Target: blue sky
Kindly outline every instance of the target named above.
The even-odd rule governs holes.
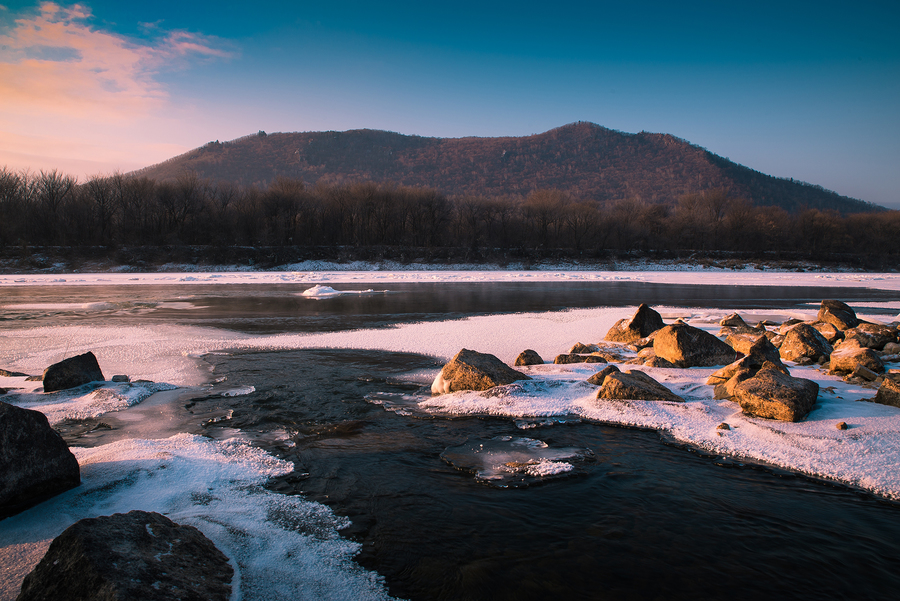
[[[668,2],[458,2],[450,4],[391,2],[131,2],[91,1],[75,4],[0,2],[0,165],[38,169],[56,167],[80,175],[143,167],[215,139],[227,140],[263,129],[270,132],[369,128],[440,137],[528,135],[582,119],[627,132],[668,132],[761,172],[816,183],[837,192],[900,209],[900,6],[895,2],[699,2],[679,4]]]

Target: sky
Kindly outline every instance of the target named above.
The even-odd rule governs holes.
[[[532,135],[575,121],[589,121],[619,131],[669,133],[763,173],[810,182],[855,198],[900,210],[900,2],[683,2],[532,2],[426,2],[282,1],[250,3],[225,0],[130,2],[95,0],[75,4],[0,0],[0,168],[38,170],[60,169],[81,178],[151,165],[214,140],[226,141],[262,130],[272,132],[376,129],[436,137]]]

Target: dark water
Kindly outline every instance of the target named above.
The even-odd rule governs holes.
[[[674,599],[896,599],[900,588],[900,507],[868,495],[779,472],[749,467],[723,467],[718,460],[664,444],[657,433],[577,422],[519,430],[513,420],[469,417],[453,419],[399,414],[365,400],[370,395],[423,394],[422,370],[438,370],[435,360],[417,355],[366,351],[304,350],[207,355],[217,377],[226,377],[229,385],[253,385],[257,390],[248,396],[183,399],[181,406],[193,431],[219,437],[226,428],[240,428],[261,446],[295,464],[295,472],[270,482],[271,489],[320,501],[353,521],[343,535],[363,543],[358,562],[384,575],[391,594],[413,600]],[[693,287],[628,283],[390,285],[393,293],[317,301],[296,297],[297,287],[139,288],[144,303],[191,301],[208,309],[186,310],[157,305],[142,312],[133,306],[114,309],[103,319],[151,322],[160,320],[249,331],[322,331],[475,314],[645,302],[730,309],[785,308],[830,297],[851,301],[898,300],[898,294],[845,289]],[[522,488],[491,488],[441,459],[447,448],[524,435],[555,447],[589,449],[592,454],[572,476]],[[71,428],[68,439],[98,445],[118,427],[83,437],[84,429]],[[136,287],[111,293],[115,302],[134,303]],[[68,312],[56,317],[75,320],[97,318]],[[21,319],[52,321],[53,315],[36,313]],[[270,433],[288,431],[287,442]]]
[[[386,576],[391,594],[415,600],[630,599],[758,599],[764,597],[802,599],[895,599],[900,582],[900,507],[857,492],[759,468],[723,468],[713,459],[663,444],[656,433],[584,423],[559,424],[522,432],[510,420],[466,417],[453,419],[398,415],[365,401],[366,395],[378,392],[416,394],[421,384],[403,378],[411,371],[437,367],[431,359],[415,355],[379,352],[306,350],[208,356],[218,375],[227,375],[230,384],[252,384],[258,390],[247,397],[200,399],[189,407],[197,413],[233,409],[233,418],[204,429],[211,436],[220,427],[239,428],[252,435],[284,429],[291,433],[291,441],[260,444],[296,465],[295,472],[269,484],[277,492],[306,495],[351,518],[353,525],[342,534],[364,544],[358,562]],[[477,482],[471,473],[455,469],[440,458],[445,449],[473,441],[526,435],[557,447],[587,447],[594,458],[581,464],[577,475],[526,488],[493,488]]]
[[[390,289],[362,295],[349,295],[317,301],[300,295],[313,284],[278,284],[200,285],[32,286],[0,288],[0,304],[5,305],[0,316],[0,330],[5,322],[19,328],[23,321],[36,325],[58,325],[102,319],[105,325],[153,323],[222,327],[247,333],[314,332],[383,327],[402,322],[431,321],[475,315],[555,310],[590,307],[646,304],[741,310],[765,308],[787,309],[829,298],[841,299],[853,305],[853,301],[899,301],[900,292],[856,288],[757,286],[708,286],[617,281],[607,282],[386,283],[379,285],[333,284],[338,290]],[[72,304],[104,302],[105,307],[15,309],[15,305],[64,303]]]

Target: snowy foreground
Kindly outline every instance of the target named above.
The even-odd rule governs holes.
[[[351,561],[358,547],[336,534],[346,523],[322,505],[270,492],[261,487],[267,478],[290,471],[290,465],[252,447],[236,430],[232,439],[221,440],[149,430],[143,436],[95,448],[73,448],[82,468],[83,486],[0,523],[0,600],[15,598],[21,579],[41,557],[52,539],[77,519],[137,509],[164,513],[177,522],[198,526],[231,559],[235,572],[235,599],[387,599],[382,580]],[[520,419],[565,416],[661,430],[671,438],[714,454],[773,465],[864,489],[892,500],[900,500],[900,409],[865,402],[875,391],[851,385],[816,369],[788,364],[794,376],[815,380],[820,386],[819,402],[804,422],[792,423],[745,417],[736,403],[712,399],[713,389],[704,382],[717,368],[665,369],[636,366],[686,399],[686,403],[597,401],[596,388],[583,381],[603,365],[542,365],[521,369],[534,378],[488,393],[466,392],[416,399],[414,410],[442,414],[486,414]],[[6,329],[0,332],[0,368],[36,374],[60,358],[93,350],[106,374],[124,374],[158,383],[131,387],[107,386],[90,392],[42,394],[22,378],[0,377],[0,387],[19,389],[18,405],[46,412],[52,423],[127,409],[176,387],[204,386],[210,374],[198,358],[204,353],[232,349],[353,348],[421,353],[447,360],[462,348],[494,354],[510,364],[523,349],[533,348],[547,361],[579,342],[597,343],[618,319],[632,315],[634,306],[494,316],[401,325],[396,328],[313,334],[250,335],[205,328],[170,326],[105,327],[101,325]],[[502,272],[344,272],[322,273],[287,272],[224,274],[107,274],[64,276],[0,276],[0,286],[47,284],[204,283],[298,283],[311,302],[325,302],[341,293],[339,283],[372,283],[384,288],[397,281],[555,281],[617,279],[668,283],[853,286],[900,290],[900,276],[895,274],[639,273],[584,272],[529,274]],[[668,322],[678,317],[714,333],[726,312],[655,306]],[[742,314],[748,322],[761,319],[814,318],[818,307],[792,311],[756,311]],[[859,317],[872,321],[886,320],[866,313],[867,307],[900,309],[884,303],[854,303]],[[428,384],[437,371],[409,375],[410,379]],[[850,426],[844,431],[835,428],[841,420]],[[727,431],[716,429],[723,421],[732,427]],[[235,389],[234,396],[252,391]]]

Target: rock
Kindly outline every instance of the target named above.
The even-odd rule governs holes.
[[[812,409],[817,399],[819,386],[814,381],[788,376],[773,366],[767,364],[754,376],[738,384],[734,389],[734,398],[740,405],[744,413],[753,416],[794,422],[802,420]]]
[[[900,354],[900,344],[894,342],[890,342],[885,344],[882,350],[887,355],[896,355]]]
[[[596,352],[600,350],[598,346],[592,344],[588,345],[578,342],[569,350],[569,354],[588,354]]]
[[[851,374],[852,377],[856,377],[861,378],[868,381],[874,381],[878,378],[878,374],[873,371],[862,365],[857,365]]]
[[[666,387],[640,371],[631,370],[626,372],[614,372],[607,375],[604,380],[602,387],[597,396],[598,399],[619,400],[638,400],[683,402],[684,399],[672,392]]]
[[[69,527],[52,542],[46,554],[34,571],[25,577],[18,601],[33,601],[51,599],[63,601],[138,600],[146,601],[183,600],[226,600],[230,598],[233,570],[226,556],[196,528],[175,523],[163,515],[142,511],[132,511],[128,513],[81,520]]]
[[[836,424],[836,428],[839,430],[847,430],[849,426],[844,422],[838,422],[840,423]]]
[[[660,314],[645,304],[641,304],[632,318],[619,320],[607,333],[605,340],[615,342],[630,343],[646,337],[665,326]]]
[[[777,333],[781,335],[785,335],[791,328],[800,323],[804,323],[801,319],[791,318],[782,323],[780,327],[778,328]]]
[[[832,352],[830,358],[830,373],[852,373],[859,365],[877,373],[884,373],[884,365],[878,354],[872,349],[859,346],[858,342],[852,341],[845,341]]]
[[[860,346],[880,350],[884,348],[887,344],[893,342],[897,336],[895,330],[884,325],[862,322],[853,328],[847,330],[843,333],[845,341],[856,340]]]
[[[544,364],[544,361],[536,351],[528,349],[518,355],[514,364],[516,366],[522,366],[539,365]]]
[[[45,415],[37,411],[23,409],[0,401],[0,519],[13,515],[80,484],[80,473],[79,464],[60,435],[51,428]]]
[[[7,394],[7,390],[4,388],[0,388],[0,395],[4,395]]]
[[[768,340],[763,334],[734,333],[727,336],[726,341],[733,349],[739,353],[746,355],[749,353],[749,349],[761,339]],[[777,350],[773,345],[772,347],[777,355]]]
[[[568,354],[561,354],[556,357],[553,364],[594,363],[606,363],[607,361],[601,356],[592,354],[588,355]]]
[[[817,321],[810,324],[809,325],[818,331],[829,343],[833,345],[844,338],[844,333],[833,325],[829,323],[821,321]]]
[[[42,381],[42,376],[28,376],[26,379],[26,381],[30,382],[35,381]]]
[[[463,390],[472,390],[481,391],[500,385],[508,384],[520,380],[530,380],[530,377],[509,367],[494,355],[482,353],[462,348],[453,359],[444,366],[434,381],[431,388],[433,394],[439,394]]]
[[[682,368],[698,366],[700,367],[729,364],[735,361],[738,355],[731,346],[712,335],[700,329],[681,323],[664,327],[656,334],[653,347],[657,356],[663,358],[677,367]]]
[[[779,349],[780,355],[783,360],[796,361],[804,357],[816,362],[820,356],[829,356],[833,348],[817,329],[806,323],[800,323],[791,328],[787,333]]]
[[[719,323],[720,326],[734,327],[741,328],[748,328],[750,327],[743,319],[740,315],[736,313],[732,313],[723,318]]]
[[[890,378],[885,377],[882,382],[875,396],[872,400],[877,403],[885,405],[888,405],[900,408],[900,383]]]
[[[760,337],[755,344],[748,349],[746,355],[737,361],[724,367],[717,371],[708,378],[707,384],[714,386],[714,399],[732,399],[734,395],[734,389],[736,385],[756,375],[766,365],[773,366],[785,374],[790,375],[788,370],[781,361],[777,349],[764,337]]]
[[[722,422],[724,423],[719,424],[717,427],[718,430],[731,430],[730,424]]]
[[[13,371],[9,371],[4,369],[0,369],[0,376],[5,377],[26,377],[29,375],[24,373]]]
[[[44,385],[44,392],[51,392],[75,387],[92,382],[105,380],[96,358],[92,352],[69,358],[45,368],[42,378]]]
[[[823,321],[832,324],[838,329],[843,331],[857,326],[859,322],[854,310],[844,303],[836,300],[823,300],[817,317],[818,321]]]
[[[125,383],[130,382],[130,377],[126,375],[116,375],[112,376],[111,381],[117,383]]]
[[[643,363],[644,366],[658,368],[675,368],[676,366],[667,360],[663,358],[654,355],[654,356],[647,358]]]
[[[589,383],[598,386],[602,386],[603,382],[607,375],[621,371],[614,365],[609,365],[604,368],[598,372],[594,374],[586,380]]]

